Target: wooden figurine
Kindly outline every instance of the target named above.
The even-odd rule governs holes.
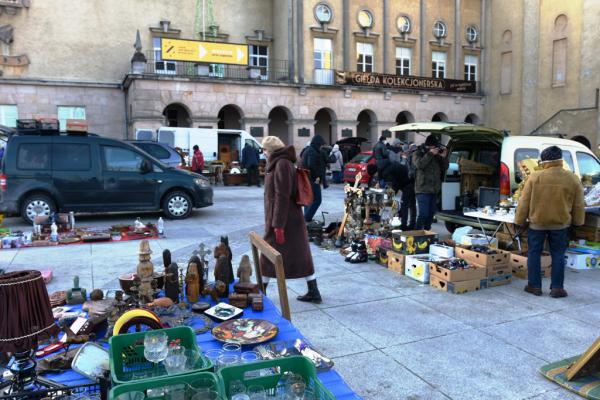
[[[179,278],[178,265],[175,263],[171,263],[166,270],[165,283],[164,287],[166,297],[170,298],[174,303],[179,303]]]
[[[200,277],[197,264],[191,261],[188,265],[185,281],[186,283],[186,293],[188,301],[193,303],[198,301],[199,296],[200,292]]]
[[[202,261],[197,255],[193,255],[189,260],[189,263],[195,263],[197,267],[198,271],[199,277],[200,288],[203,288],[206,282],[205,281],[203,274],[204,265]]]
[[[248,255],[243,255],[238,268],[237,271],[237,276],[239,279],[239,283],[251,283],[250,278],[252,274],[252,269]]]
[[[70,305],[75,304],[81,304],[85,302],[86,298],[86,289],[79,287],[79,277],[75,276],[73,279],[73,287],[67,291],[66,299],[66,303]]]
[[[215,281],[220,281],[226,284],[227,287],[225,292],[224,297],[227,297],[229,293],[229,284],[233,282],[233,275],[231,269],[231,264],[225,255],[221,255],[217,261],[214,274],[215,278]]]
[[[163,264],[165,272],[166,274],[168,268],[172,263],[172,259],[170,250],[169,249],[165,249],[163,252]]]
[[[234,277],[233,269],[232,264],[232,253],[228,243],[228,236],[221,236],[221,242],[215,247],[214,252],[214,257],[218,263],[221,256],[225,256],[228,264],[228,268],[230,272],[230,281],[223,281],[226,283],[233,283]]]
[[[137,274],[143,281],[145,277],[146,278],[152,278],[154,271],[153,263],[151,261],[151,252],[149,241],[145,239],[140,242],[139,251],[139,262],[137,268]]]
[[[220,302],[220,298],[228,296],[225,293],[227,286],[226,284],[222,282],[217,280],[213,285],[207,285],[203,288],[202,295],[210,295],[213,301]]]

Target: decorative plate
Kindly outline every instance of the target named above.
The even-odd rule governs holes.
[[[278,327],[274,324],[265,320],[249,318],[242,318],[224,322],[216,326],[212,330],[212,334],[215,339],[222,342],[238,343],[242,345],[248,345],[262,343],[274,338],[278,332]]]

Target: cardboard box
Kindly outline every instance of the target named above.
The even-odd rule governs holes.
[[[487,271],[486,267],[472,265],[472,268],[451,270],[435,262],[430,262],[429,267],[430,277],[435,276],[447,282],[456,282],[474,280],[480,280],[486,278]]]
[[[406,276],[423,283],[429,283],[429,263],[433,261],[441,261],[445,260],[445,259],[427,254],[422,255],[411,255],[405,257],[405,274]]]
[[[393,250],[392,239],[390,238],[385,237],[387,238],[381,238],[381,241],[379,247],[384,249],[387,250]]]
[[[405,255],[389,250],[387,251],[388,269],[404,275],[405,273]]]
[[[385,249],[380,246],[380,247],[377,248],[376,255],[376,262],[380,265],[387,267],[388,265],[388,257],[387,252],[389,251]]]
[[[600,229],[595,227],[580,226],[575,228],[575,235],[577,239],[584,239],[588,241],[599,242],[600,240]]]
[[[467,247],[457,246],[455,249],[455,256],[462,259],[466,260],[467,262],[487,267],[489,266],[504,265],[508,265],[509,253],[499,250],[495,250],[496,254],[487,254],[481,253],[474,251]]]
[[[484,268],[486,268],[487,276],[488,278],[508,275],[512,275],[512,269],[507,262],[506,264],[502,265],[490,266]]]
[[[487,287],[494,287],[509,284],[512,282],[512,274],[505,274],[503,275],[491,276],[487,278]]]
[[[509,265],[513,270],[517,267],[527,269],[527,251],[513,251],[508,253],[509,261]],[[542,252],[541,261],[541,266],[542,270],[549,268],[551,268],[552,261],[551,258],[550,253],[546,252]]]
[[[600,228],[600,215],[590,213],[586,213],[585,216],[585,220],[584,224],[586,227],[595,228]]]
[[[460,294],[477,291],[481,289],[487,288],[487,279],[476,280],[472,280],[456,282],[449,282],[442,279],[436,276],[430,276],[430,286],[434,287],[440,290],[456,294]]]
[[[600,269],[600,255],[594,254],[574,252],[567,251],[565,254],[565,266],[574,269],[582,270],[595,269]]]
[[[404,231],[394,230],[392,233],[392,240],[393,250],[406,255],[421,254],[428,254],[430,244],[437,242],[438,234],[432,231],[421,230],[409,231]]]
[[[440,257],[451,258],[455,257],[455,251],[453,246],[451,246],[441,243],[437,243],[435,244],[431,244],[430,247],[430,254],[435,255]]]

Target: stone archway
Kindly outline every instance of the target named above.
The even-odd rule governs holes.
[[[375,113],[372,111],[367,109],[360,112],[357,117],[357,136],[367,139],[368,141],[363,143],[361,147],[363,151],[369,150],[374,144],[377,140],[376,123],[377,122]]]
[[[415,122],[415,118],[411,112],[405,110],[397,114],[395,121],[397,125],[401,125],[409,123]],[[407,132],[396,132],[395,135],[396,138],[401,140],[405,142],[409,140]]]
[[[293,118],[290,110],[282,106],[277,106],[270,111],[268,117],[269,121],[268,126],[268,135],[278,137],[287,145],[293,145],[293,139],[291,133],[291,127],[292,129],[291,121]]]
[[[218,129],[233,129],[242,130],[242,125],[243,113],[240,107],[236,105],[230,104],[222,107],[218,114]]]
[[[580,135],[570,138],[572,140],[582,144],[590,149],[591,149],[591,143],[587,137]]]
[[[191,114],[188,108],[184,105],[180,103],[172,103],[167,106],[163,111],[163,115],[165,119],[165,125],[171,127],[191,127],[192,125]]]
[[[433,122],[448,122],[448,118],[445,113],[441,112],[437,112],[439,113],[434,114],[431,120]]]
[[[473,113],[470,113],[465,117],[464,122],[467,123],[477,125],[481,124],[480,123],[480,117]]]
[[[334,111],[328,108],[322,108],[317,111],[314,118],[315,122],[314,131],[316,136],[317,135],[322,137],[327,145],[332,145],[336,139],[334,130],[335,124],[337,119]]]

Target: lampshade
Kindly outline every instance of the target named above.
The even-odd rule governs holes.
[[[37,348],[37,336],[43,332],[55,327],[54,320],[47,290],[40,271],[34,270],[24,270],[0,275],[0,353],[10,352],[12,353]]]

